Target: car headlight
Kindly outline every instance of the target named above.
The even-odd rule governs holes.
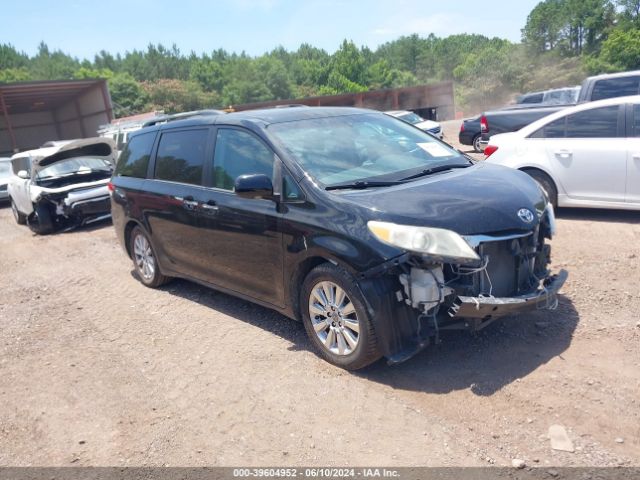
[[[460,235],[450,230],[426,227],[409,226],[377,221],[369,221],[367,225],[375,237],[388,244],[410,251],[440,258],[440,259],[460,263],[467,263],[479,261],[480,257]]]

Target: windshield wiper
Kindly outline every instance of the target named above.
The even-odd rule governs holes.
[[[418,178],[429,175],[435,173],[446,171],[453,169],[462,168],[466,168],[471,166],[471,164],[455,164],[453,165],[443,165],[429,168],[425,169],[418,173],[402,179],[401,181],[406,181]]]
[[[326,190],[353,189],[363,189],[377,187],[384,187],[398,185],[404,183],[403,181],[357,181],[352,183],[339,184],[326,187]]]

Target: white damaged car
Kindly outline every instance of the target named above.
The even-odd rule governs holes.
[[[14,218],[18,224],[27,224],[35,233],[46,234],[61,229],[66,229],[110,217],[110,201],[108,185],[116,160],[116,151],[114,141],[106,138],[90,138],[78,140],[47,142],[42,148],[18,153],[11,157],[12,176],[9,181],[8,190]]]

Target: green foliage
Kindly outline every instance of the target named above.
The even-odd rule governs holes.
[[[203,91],[198,83],[191,81],[186,81],[175,79],[160,79],[154,82],[143,82],[142,88],[148,99],[146,108],[150,110],[159,110],[164,109],[166,113],[174,113],[194,110],[206,108],[214,108],[217,104],[219,99],[217,93],[207,92]]]
[[[105,68],[92,68],[83,66],[74,72],[73,77],[75,79],[108,79],[113,78],[114,72],[109,69]]]
[[[536,52],[552,51],[558,49],[568,56],[597,52],[615,22],[615,6],[611,0],[543,0],[532,10],[522,31],[523,41]]]
[[[31,80],[29,72],[25,67],[20,67],[18,68],[8,68],[0,70],[0,83],[8,83],[26,81]]]
[[[614,30],[603,44],[601,52],[598,58],[603,64],[604,69],[609,66],[608,70],[613,71],[640,69],[640,30],[636,29],[624,30]]]
[[[147,108],[148,96],[140,84],[129,73],[119,73],[109,79],[108,84],[111,95],[115,116],[118,117],[127,116],[143,112],[151,109]]]

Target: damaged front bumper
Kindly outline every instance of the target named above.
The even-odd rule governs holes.
[[[556,295],[568,278],[567,270],[562,270],[557,274],[550,276],[543,282],[543,286],[536,291],[525,295],[504,298],[484,296],[475,297],[467,296],[458,296],[447,312],[451,319],[464,319],[466,328],[480,329],[487,325],[489,321],[500,317],[532,310],[553,308],[557,302]]]

